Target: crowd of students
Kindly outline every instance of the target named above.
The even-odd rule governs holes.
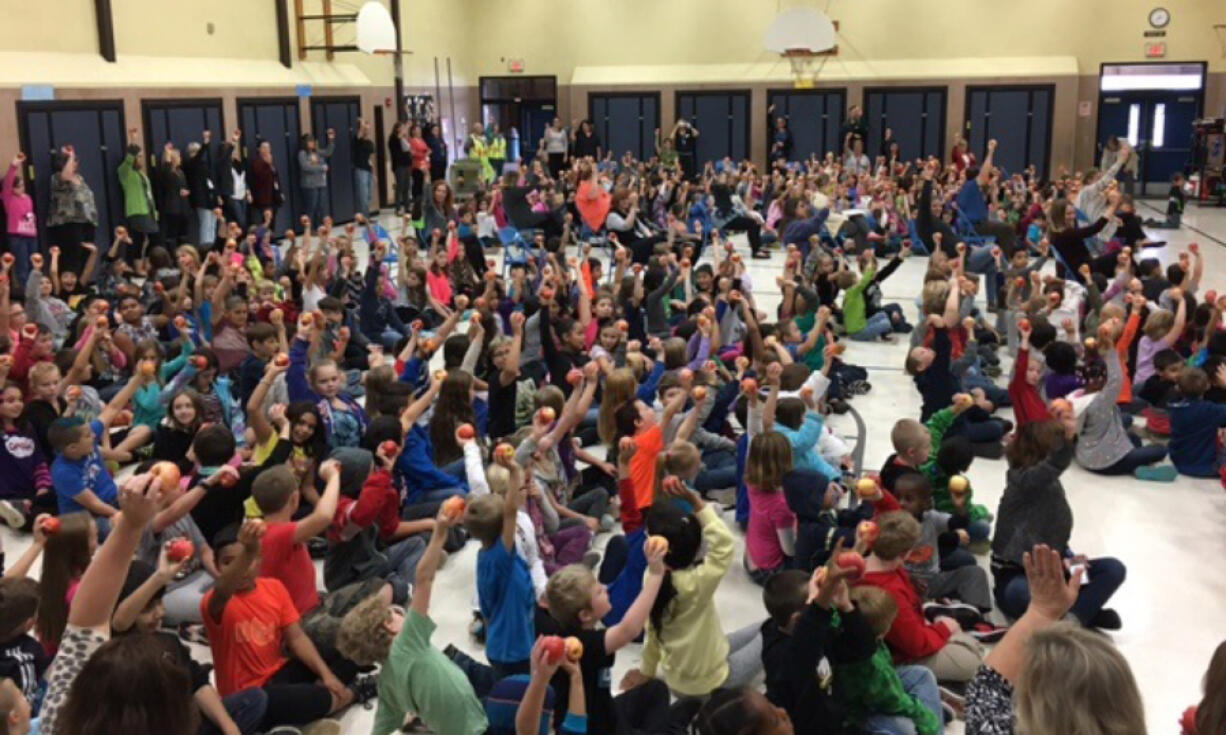
[[[1162,270],[1113,177],[1130,155],[1124,144],[1111,168],[1040,179],[1033,169],[1006,175],[959,144],[949,161],[862,160],[864,132],[854,116],[844,130],[845,156],[794,162],[778,154],[766,171],[731,159],[696,166],[662,140],[659,158],[604,157],[587,124],[570,136],[556,122],[533,163],[494,172],[473,198],[456,202],[419,125],[398,127],[390,140],[404,218],[332,223],[316,190],[296,231],[272,231],[274,200],[202,215],[196,244],[163,237],[170,211],[154,202],[135,142],[121,175],[132,217],[96,247],[72,148],[62,150],[53,187],[65,191],[49,218],[36,218],[16,157],[4,186],[9,248],[0,261],[0,519],[33,541],[0,579],[0,733],[48,733],[340,733],[334,714],[374,699],[376,735],[412,724],[440,733],[939,733],[955,717],[972,733],[1145,733],[1143,706],[1129,667],[1102,632],[1125,624],[1108,604],[1127,573],[1117,558],[1078,553],[1062,473],[1075,461],[1091,472],[1170,482],[1179,474],[1226,479],[1218,434],[1226,424],[1226,297],[1199,290],[1204,265],[1194,245]],[[825,418],[874,399],[855,342],[902,341],[922,413],[898,418],[888,435],[895,451],[880,469],[862,468]],[[484,663],[433,637],[432,591],[445,556],[478,544],[472,634],[485,648]],[[761,622],[726,632],[712,598],[735,562],[763,589]],[[1186,732],[1226,732],[1226,653],[1219,649]],[[929,254],[918,306],[883,302],[882,283],[916,253]],[[978,504],[966,473],[975,460],[997,463],[1006,483],[998,508]],[[778,308],[764,308],[769,287],[728,238],[745,232],[753,255],[777,264]],[[303,140],[302,187],[318,189],[330,147]],[[640,639],[643,661],[614,686],[616,653]],[[210,647],[212,674],[183,642]],[[494,170],[481,129],[470,147]],[[63,260],[70,246],[88,254],[79,265]],[[699,134],[679,124],[667,140]]]

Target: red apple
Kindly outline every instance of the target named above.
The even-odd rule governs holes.
[[[6,252],[0,258],[0,259],[6,267],[11,267],[15,262],[16,258],[12,253]]]
[[[847,551],[839,554],[835,560],[836,565],[844,569],[853,569],[852,573],[847,577],[848,581],[853,583],[859,580],[865,574],[866,564],[864,558],[860,553],[853,551]]]
[[[52,516],[44,518],[41,522],[40,527],[44,535],[51,536],[57,534],[61,528],[61,522],[59,518]]]
[[[566,652],[566,647],[565,642],[560,636],[543,636],[542,643],[547,659],[550,663],[557,663],[561,661]]]
[[[108,328],[110,324],[109,319],[105,314],[97,316],[95,323],[98,329],[104,329]]]
[[[174,318],[174,323],[175,327],[181,330],[189,327],[189,322],[183,315],[179,315]]]
[[[194,553],[194,544],[189,540],[185,538],[180,538],[173,541],[168,545],[167,552],[167,556],[169,560],[176,563],[181,562],[192,557]]]
[[[143,376],[150,377],[155,377],[157,370],[157,363],[152,360],[143,360],[140,364],[140,371]]]
[[[380,455],[381,454],[388,457],[393,457],[399,449],[399,445],[393,440],[388,439],[380,443],[379,448]]]
[[[567,382],[573,386],[578,386],[583,380],[583,372],[577,368],[572,368],[567,374],[566,378]]]
[[[1031,321],[1027,318],[1023,317],[1017,321],[1017,326],[1020,332],[1027,332],[1031,331]]]
[[[741,391],[747,394],[755,394],[758,390],[758,383],[756,379],[752,378],[746,378],[741,381]]]
[[[167,461],[161,461],[154,464],[150,469],[150,474],[159,479],[161,486],[164,490],[172,488],[178,487],[181,479],[181,472],[179,466],[173,462]]]
[[[616,325],[619,331],[626,333],[629,331],[629,325],[626,320],[622,319],[617,321]]]
[[[870,549],[878,537],[880,530],[877,523],[869,519],[858,524],[857,531],[859,536]]]
[[[231,488],[237,485],[238,481],[238,477],[236,472],[222,472],[218,483],[224,488]]]
[[[457,520],[462,517],[466,510],[467,505],[464,497],[457,495],[448,498],[441,504],[441,509],[446,516],[453,520]]]
[[[35,339],[38,335],[38,325],[32,322],[25,324],[22,330],[22,334],[28,339]]]
[[[545,406],[537,411],[537,420],[542,423],[552,423],[556,418],[556,413],[554,409],[548,406]]]
[[[476,434],[475,429],[470,423],[465,423],[458,426],[456,432],[458,437],[461,439],[467,440],[475,438]]]
[[[278,353],[274,358],[274,364],[278,367],[287,367],[290,363],[290,359],[288,355],[284,353]]]
[[[696,386],[690,393],[695,401],[700,402],[706,398],[707,394],[707,389],[703,386]]]
[[[857,494],[862,498],[874,497],[878,491],[878,484],[873,478],[865,476],[857,480],[855,487]]]
[[[510,460],[515,456],[515,449],[510,443],[500,443],[495,449],[495,457]]]
[[[191,358],[192,365],[199,371],[203,371],[209,367],[209,361],[204,355],[196,355]]]

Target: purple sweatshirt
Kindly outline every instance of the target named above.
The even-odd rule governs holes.
[[[1058,398],[1064,397],[1078,389],[1084,387],[1084,381],[1076,375],[1065,375],[1054,373],[1049,373],[1046,378],[1045,387],[1046,397],[1048,401]]]

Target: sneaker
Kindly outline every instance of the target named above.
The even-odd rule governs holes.
[[[965,690],[958,688],[966,685],[959,685],[949,682],[943,682],[938,685],[939,693],[943,708],[948,707],[952,710],[956,719],[964,719],[966,703],[964,693]]]
[[[1142,480],[1160,482],[1172,482],[1177,478],[1178,473],[1175,467],[1171,465],[1158,465],[1156,466],[1145,466],[1137,468],[1134,472],[1134,476],[1138,479]],[[0,515],[4,512],[0,509]]]
[[[353,704],[362,704],[369,710],[372,706],[371,701],[378,695],[378,688],[379,672],[375,671],[358,675],[349,686],[354,695]]]
[[[1103,630],[1119,630],[1122,626],[1122,621],[1118,613],[1112,609],[1108,608],[1102,608],[1090,622],[1087,627]]]
[[[337,720],[329,718],[316,721],[307,725],[301,729],[302,735],[342,735],[343,731],[342,724]]]
[[[971,636],[981,643],[985,644],[996,643],[1008,632],[1008,627],[997,626],[987,622],[982,622],[965,631]]]
[[[486,629],[484,621],[480,613],[473,611],[473,618],[468,627],[468,631],[480,644],[485,642]]]
[[[849,404],[844,400],[840,398],[832,398],[828,400],[828,406],[833,413],[841,415],[847,413],[850,408]],[[1223,484],[1226,488],[1226,477],[1223,477]]]
[[[200,624],[188,623],[181,623],[177,629],[177,634],[179,638],[186,642],[206,646],[210,645],[204,626]]]
[[[751,254],[751,258],[761,260],[766,259],[770,259],[771,256],[769,252],[758,251]]]
[[[932,602],[923,604],[923,613],[926,619],[931,622],[941,617],[948,617],[954,619],[965,630],[969,631],[983,621],[983,617],[978,608],[968,604],[954,601],[947,601],[943,602]]]
[[[278,726],[270,730],[266,731],[265,735],[303,735],[303,731],[296,727],[282,725],[284,726]]]
[[[0,500],[0,518],[8,525],[15,530],[19,530],[25,526],[28,521],[28,513],[21,503],[5,500]]]

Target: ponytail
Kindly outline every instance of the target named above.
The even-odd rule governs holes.
[[[697,713],[692,725],[692,731],[698,735],[752,735],[766,730],[760,711],[752,706],[748,701],[749,689],[717,689]]]

